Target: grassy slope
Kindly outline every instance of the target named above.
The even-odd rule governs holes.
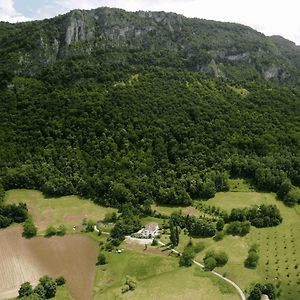
[[[39,228],[39,232],[41,233],[50,225],[56,226],[63,224],[68,228],[68,232],[72,232],[72,227],[75,225],[81,224],[83,218],[92,219],[96,221],[104,218],[105,214],[116,210],[112,208],[102,207],[93,203],[91,200],[84,200],[77,196],[70,196],[55,198],[45,198],[41,192],[30,190],[24,190],[11,190],[6,193],[4,202],[9,203],[25,202],[28,206],[29,210],[32,214],[36,224]]]
[[[180,268],[178,265],[178,258],[144,254],[129,250],[125,250],[125,252],[121,254],[112,253],[108,254],[108,260],[109,262],[107,266],[99,267],[95,281],[95,294],[94,299],[108,300],[113,299],[208,299],[239,299],[235,292],[229,285],[214,277],[209,273],[204,272],[195,266],[191,268]],[[127,274],[137,279],[137,290],[121,295],[121,287],[124,283]]]
[[[276,204],[279,208],[283,217],[283,223],[276,227],[257,229],[252,227],[250,233],[244,238],[227,236],[221,241],[215,242],[210,239],[205,239],[209,249],[225,250],[229,255],[229,261],[226,266],[217,270],[222,273],[226,273],[228,277],[236,281],[242,288],[246,288],[251,283],[257,281],[267,281],[277,284],[281,281],[282,294],[280,299],[289,300],[300,299],[300,271],[297,266],[300,261],[300,253],[296,249],[300,242],[300,210],[298,205],[295,209],[284,206],[282,202],[276,200],[274,194],[250,192],[230,192],[226,193],[218,193],[215,198],[208,201],[208,204],[217,206],[229,211],[234,207],[244,207],[262,203],[269,204]],[[257,269],[251,270],[244,268],[243,262],[247,256],[248,247],[254,243],[258,243],[260,259]],[[198,259],[202,260],[205,251],[198,255]]]

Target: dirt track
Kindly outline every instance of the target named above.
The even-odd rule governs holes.
[[[22,231],[20,227],[12,227],[1,231],[0,232],[0,300],[16,296],[21,283],[28,281],[35,285],[40,277],[47,274],[53,277],[63,275],[67,281],[67,286],[71,294],[74,299],[91,299],[92,295],[92,286],[95,273],[95,263],[98,252],[98,248],[96,243],[87,237],[82,235],[70,235],[63,237],[57,237],[47,238],[39,237],[28,240],[22,238],[21,233]]]

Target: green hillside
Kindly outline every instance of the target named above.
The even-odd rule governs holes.
[[[60,73],[47,73],[43,79],[16,77],[12,80],[13,88],[3,88],[0,97],[1,176],[5,189],[20,188],[37,188],[49,195],[79,194],[102,203],[116,206],[126,202],[143,204],[148,199],[167,204],[189,205],[191,198],[209,198],[217,191],[228,190],[228,176],[250,178],[259,189],[274,191],[288,202],[298,202],[298,188],[300,182],[299,163],[299,115],[299,89],[267,84],[246,83],[242,87],[248,91],[248,95],[237,93],[230,82],[210,79],[196,73],[171,71],[157,67],[139,71],[133,68],[129,70],[115,69],[103,70],[95,75],[99,80],[91,81],[86,79],[69,86],[50,85],[47,76],[57,76],[59,82],[63,84],[59,77],[65,70],[74,75],[78,72],[87,72],[78,61],[72,61],[71,67],[64,70],[62,63]]]
[[[116,206],[128,202],[143,204],[154,200],[163,204],[189,205],[193,198],[210,198],[218,191],[227,191],[229,177],[242,177],[252,181],[258,189],[275,192],[290,205],[299,202],[300,168],[299,88],[290,84],[299,80],[297,64],[285,54],[276,41],[242,25],[186,18],[176,14],[160,12],[141,12],[131,13],[118,9],[101,8],[90,11],[76,11],[48,20],[14,24],[0,23],[0,70],[0,143],[0,175],[5,189],[20,188],[38,189],[51,196],[77,194],[91,198],[103,204]]]

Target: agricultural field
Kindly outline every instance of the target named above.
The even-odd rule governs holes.
[[[206,245],[206,249],[196,257],[200,262],[207,250],[223,250],[229,255],[229,260],[226,266],[216,269],[217,271],[238,283],[245,290],[252,282],[271,282],[283,291],[279,299],[286,300],[291,300],[300,299],[300,272],[299,268],[300,256],[299,248],[300,240],[300,212],[299,205],[294,208],[287,207],[281,202],[276,199],[275,194],[268,193],[248,192],[229,192],[225,193],[218,193],[214,198],[207,201],[207,205],[213,205],[221,208],[229,212],[232,208],[243,207],[248,207],[259,204],[275,204],[279,208],[284,221],[279,226],[259,229],[251,226],[250,233],[244,237],[225,236],[223,240],[216,242],[209,238],[205,239],[193,239],[195,244],[198,240],[202,240]],[[249,247],[253,244],[257,244],[259,251],[259,262],[257,268],[253,270],[245,268],[243,263],[246,258]],[[182,243],[188,242],[188,238],[182,234]],[[178,246],[182,248],[183,244]]]
[[[64,275],[67,279],[67,287],[58,289],[57,300],[80,299],[85,292],[84,299],[208,299],[239,299],[234,288],[210,273],[202,271],[199,267],[184,268],[178,266],[178,257],[158,247],[140,245],[124,241],[119,247],[125,250],[120,254],[114,252],[106,253],[108,264],[95,267],[96,258],[99,251],[98,242],[105,242],[108,235],[97,236],[94,232],[84,235],[74,234],[63,237],[44,238],[39,237],[28,240],[22,238],[20,226],[13,226],[0,232],[0,242],[5,246],[0,249],[0,269],[6,270],[0,279],[0,291],[15,293],[22,282],[29,280],[34,283],[41,276],[47,274],[51,276]],[[216,242],[211,238],[200,239],[192,238],[194,244],[200,241],[205,244],[205,249],[197,255],[196,259],[201,262],[207,250],[223,250],[229,255],[229,262],[223,267],[215,270],[233,280],[245,291],[254,282],[272,282],[282,290],[279,300],[294,300],[300,298],[300,272],[298,266],[300,259],[298,247],[300,240],[300,207],[288,208],[282,202],[277,201],[274,194],[254,192],[245,181],[235,180],[230,182],[230,192],[216,194],[214,198],[207,201],[207,205],[219,207],[229,212],[233,208],[250,206],[260,204],[276,204],[280,210],[283,218],[283,223],[276,227],[258,229],[251,227],[250,233],[244,237],[225,236],[223,240]],[[40,192],[29,190],[13,190],[6,193],[5,203],[25,202],[42,234],[48,225],[57,226],[61,224],[67,225],[68,231],[73,233],[72,227],[76,224],[81,224],[83,218],[98,220],[103,219],[106,213],[117,210],[99,206],[90,201],[74,196],[46,199]],[[255,242],[258,246],[260,259],[256,269],[246,269],[243,264],[247,256],[249,248]],[[154,209],[158,212],[169,215],[173,212],[181,210],[183,214],[199,215],[203,213],[194,207],[171,207],[155,205]],[[133,277],[137,282],[136,290],[122,294],[121,290],[127,275]],[[182,229],[180,235],[180,243],[176,249],[182,252],[190,237]],[[163,224],[165,220],[153,217],[146,217],[141,220],[143,224],[152,221]],[[160,240],[168,244],[169,238],[168,234],[163,234]],[[14,253],[9,258],[6,253]],[[79,273],[76,268],[83,268]],[[86,258],[78,260],[78,256]],[[91,286],[90,290],[85,286]]]
[[[194,266],[190,268],[178,267],[178,257],[166,256],[169,252],[166,253],[158,249],[155,252],[150,246],[143,252],[136,249],[134,251],[125,246],[125,250],[122,254],[112,253],[108,253],[108,264],[98,268],[94,286],[94,299],[108,300],[115,299],[169,299],[200,299],[211,300],[209,299],[232,300],[239,299],[238,295],[231,286],[214,276],[210,273],[202,271],[199,267]],[[132,277],[137,281],[137,286],[136,290],[122,294],[121,289],[124,284],[127,275]]]
[[[95,221],[102,220],[106,213],[116,211],[116,209],[104,207],[98,205],[87,199],[83,199],[77,196],[68,196],[56,198],[45,198],[41,192],[33,190],[21,190],[13,190],[7,191],[4,199],[5,203],[17,203],[22,202],[26,203],[30,213],[32,214],[35,224],[39,228],[39,233],[43,233],[46,228],[50,226],[58,226],[62,224],[66,226],[69,233],[73,232],[73,226],[81,224],[84,218],[91,219]]]
[[[55,277],[62,275],[67,279],[66,288],[59,288],[56,300],[65,300],[70,299],[68,289],[73,299],[91,299],[92,295],[92,287],[96,269],[96,260],[98,253],[98,245],[91,239],[85,235],[77,234],[69,235],[62,237],[55,237],[49,238],[37,237],[29,240],[22,237],[22,229],[18,226],[14,226],[6,229],[0,230],[0,245],[0,299],[5,299],[17,296],[20,285],[25,281],[29,281],[33,284],[37,283],[39,278],[46,274],[50,276]]]

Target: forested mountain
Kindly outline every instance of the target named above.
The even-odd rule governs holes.
[[[280,198],[290,204],[299,203],[300,169],[300,90],[294,83],[299,81],[297,62],[277,43],[250,28],[241,25],[193,19],[174,14],[144,12],[130,13],[118,9],[101,8],[91,11],[76,11],[48,20],[16,24],[0,23],[0,66],[1,74],[0,89],[0,172],[4,188],[37,188],[49,195],[79,194],[105,204],[117,206],[126,202],[143,205],[151,200],[172,204],[189,204],[192,198],[209,198],[217,191],[227,190],[228,176],[249,178],[259,189],[277,192]]]
[[[271,36],[270,38],[274,43],[281,53],[282,55],[289,59],[291,63],[299,68],[300,68],[300,46],[297,46],[295,43],[283,38],[284,37],[278,36]]]

